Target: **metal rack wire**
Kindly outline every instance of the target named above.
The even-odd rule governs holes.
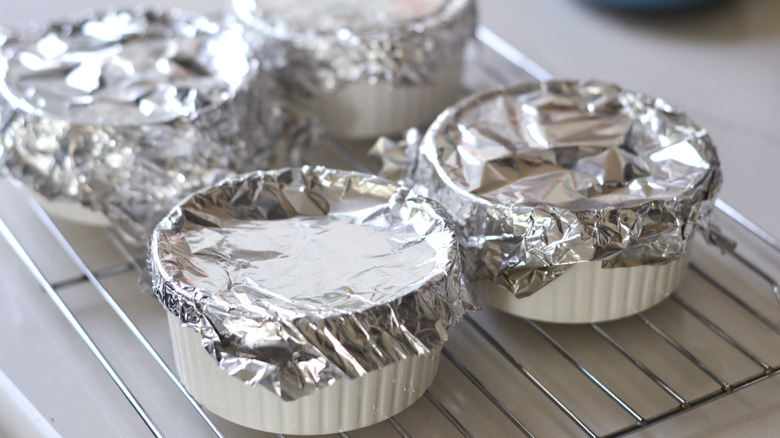
[[[770,273],[739,251],[729,256],[747,287],[741,291],[716,276],[709,259],[691,264],[691,281],[660,306],[625,320],[600,324],[569,326],[539,323],[487,310],[467,317],[452,333],[451,340],[444,349],[441,370],[434,384],[414,406],[386,422],[360,431],[337,434],[341,437],[397,435],[403,437],[435,435],[428,422],[436,423],[442,437],[454,432],[466,437],[507,435],[574,435],[596,437],[619,437],[647,428],[775,376],[780,368],[780,358],[765,358],[764,351],[756,352],[756,344],[732,333],[730,325],[699,306],[698,293],[717,295],[723,308],[752,329],[747,338],[780,347],[780,328],[762,306],[752,302],[758,288],[780,297],[780,289]],[[117,245],[124,261],[101,269],[90,268],[69,237],[31,200],[32,210],[77,269],[79,274],[51,283],[11,228],[0,217],[0,233],[88,348],[153,436],[178,436],[179,430],[165,431],[157,422],[167,414],[149,410],[93,338],[96,334],[84,325],[62,294],[70,287],[88,285],[175,388],[178,409],[194,411],[203,432],[214,437],[255,435],[204,412],[184,388],[171,367],[169,346],[150,340],[137,314],[128,311],[114,282],[124,283],[123,289],[136,290],[133,273],[140,269],[136,260]],[[480,28],[472,56],[471,89],[527,78],[549,79],[551,75],[485,28]],[[755,241],[751,245],[780,258],[780,243],[725,202],[717,202],[718,221]],[[332,143],[330,152],[346,166],[366,170],[372,166],[354,151]],[[732,358],[727,365],[708,359],[712,349]],[[647,344],[665,353],[659,356],[647,352]],[[580,380],[577,391],[569,389],[573,380]],[[591,400],[600,400],[597,407],[589,406]],[[616,377],[616,369],[627,376]]]

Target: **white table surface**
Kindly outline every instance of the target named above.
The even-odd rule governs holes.
[[[726,1],[704,10],[682,14],[648,15],[626,15],[592,7],[579,0],[482,0],[480,7],[480,20],[556,76],[563,78],[593,78],[613,81],[626,87],[662,97],[686,111],[697,122],[708,129],[719,150],[725,175],[722,198],[776,236],[780,236],[780,203],[775,191],[780,185],[780,123],[776,120],[780,113],[780,2],[769,0]],[[778,436],[780,428],[780,380],[771,380],[643,432],[639,436]],[[96,0],[4,0],[0,12],[0,25],[16,25],[31,21],[44,22],[87,7],[107,4]],[[217,9],[217,3],[208,0],[162,0],[154,3],[186,7],[203,12]],[[130,0],[113,2],[117,6],[143,3]]]

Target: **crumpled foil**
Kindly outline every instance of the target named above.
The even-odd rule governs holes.
[[[341,378],[354,378],[411,356],[426,354],[446,341],[446,331],[477,303],[465,286],[461,268],[461,255],[453,227],[440,206],[382,178],[353,172],[305,167],[252,173],[224,181],[187,198],[160,223],[151,237],[149,266],[156,294],[166,309],[203,336],[203,345],[223,370],[249,384],[260,384],[285,400],[294,400]]]
[[[287,46],[286,57],[281,63],[283,67],[271,66],[292,88],[313,95],[323,92],[335,92],[341,84],[364,80],[372,84],[379,82],[392,85],[423,84],[442,66],[462,53],[463,45],[473,36],[476,24],[475,0],[299,0],[280,2],[269,0],[232,0],[233,14],[248,27],[248,39],[258,46],[276,46],[280,43]]]
[[[473,279],[493,279],[519,297],[528,296],[564,272],[567,267],[580,262],[601,261],[604,268],[666,263],[683,257],[694,228],[700,228],[709,240],[727,250],[734,247],[708,221],[721,180],[718,156],[705,130],[692,123],[685,115],[662,100],[600,82],[553,81],[546,83],[531,83],[474,95],[445,110],[422,137],[417,160],[410,171],[416,191],[440,202],[462,229],[469,275]],[[409,137],[405,145],[378,145],[394,156],[409,155]],[[390,166],[400,158],[386,158]]]
[[[383,136],[378,138],[369,150],[367,155],[381,161],[381,167],[377,174],[385,178],[402,182],[406,185],[411,186],[415,182],[410,178],[413,171],[413,166],[417,159],[422,135],[418,128],[413,127],[404,132],[403,138],[397,141]]]
[[[75,201],[105,214],[129,244],[144,246],[153,227],[182,196],[231,174],[274,166],[309,142],[314,133],[308,119],[301,117],[281,99],[270,77],[261,75],[240,27],[174,10],[138,9],[97,14],[91,12],[40,31],[8,32],[0,37],[0,122],[2,141],[0,161],[12,175],[50,199]]]

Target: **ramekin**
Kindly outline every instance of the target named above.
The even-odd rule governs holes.
[[[523,317],[551,322],[576,323],[607,321],[636,314],[660,302],[677,288],[686,270],[693,233],[699,232],[718,245],[717,231],[708,220],[721,182],[720,162],[707,133],[664,100],[597,81],[552,81],[517,85],[471,95],[444,111],[421,139],[418,159],[411,173],[416,190],[442,204],[460,227],[473,287],[485,303],[500,310]]]
[[[390,181],[361,173],[306,167],[251,173],[220,182],[185,199],[157,227],[150,240],[150,273],[157,297],[169,313],[169,323],[177,369],[186,387],[201,404],[221,417],[250,428],[284,434],[322,434],[355,429],[382,421],[411,405],[424,393],[434,378],[448,330],[465,313],[477,305],[461,273],[461,253],[454,228],[440,206]]]
[[[324,2],[313,0],[293,0],[283,3],[264,0],[232,0],[232,14],[247,27],[247,39],[262,51],[272,47],[282,54],[265,63],[266,69],[274,71],[299,104],[316,114],[331,135],[342,140],[359,140],[374,139],[379,136],[394,136],[413,126],[426,126],[441,110],[461,97],[461,76],[463,52],[466,41],[474,35],[476,20],[474,0],[420,0],[401,2],[378,0],[343,0]]]

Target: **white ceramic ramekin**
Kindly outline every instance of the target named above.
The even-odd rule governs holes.
[[[201,346],[201,337],[194,331],[181,325],[176,317],[169,313],[168,318],[172,339],[174,356],[179,375],[186,388],[204,407],[223,418],[244,426],[275,433],[307,435],[332,433],[360,428],[385,420],[413,404],[428,389],[436,374],[440,357],[440,349],[436,349],[425,355],[410,357],[353,379],[345,378],[337,380],[333,385],[315,390],[313,393],[293,401],[285,401],[263,387],[249,385],[223,371]]]
[[[238,424],[267,432],[289,434],[324,434],[357,429],[382,421],[413,404],[429,387],[437,371],[441,349],[447,338],[446,330],[477,304],[462,275],[461,253],[454,228],[438,205],[391,181],[355,172],[306,167],[251,173],[224,180],[185,199],[158,226],[150,239],[149,269],[155,294],[168,312],[174,355],[182,382],[197,401],[217,415]]]
[[[665,299],[677,288],[687,268],[688,258],[687,253],[685,257],[664,264],[611,268],[603,268],[600,261],[585,262],[573,265],[562,275],[529,296],[519,299],[502,286],[490,280],[484,280],[471,283],[479,297],[487,304],[499,310],[515,315],[541,321],[560,323],[581,323],[600,322],[622,318],[644,311]]]

